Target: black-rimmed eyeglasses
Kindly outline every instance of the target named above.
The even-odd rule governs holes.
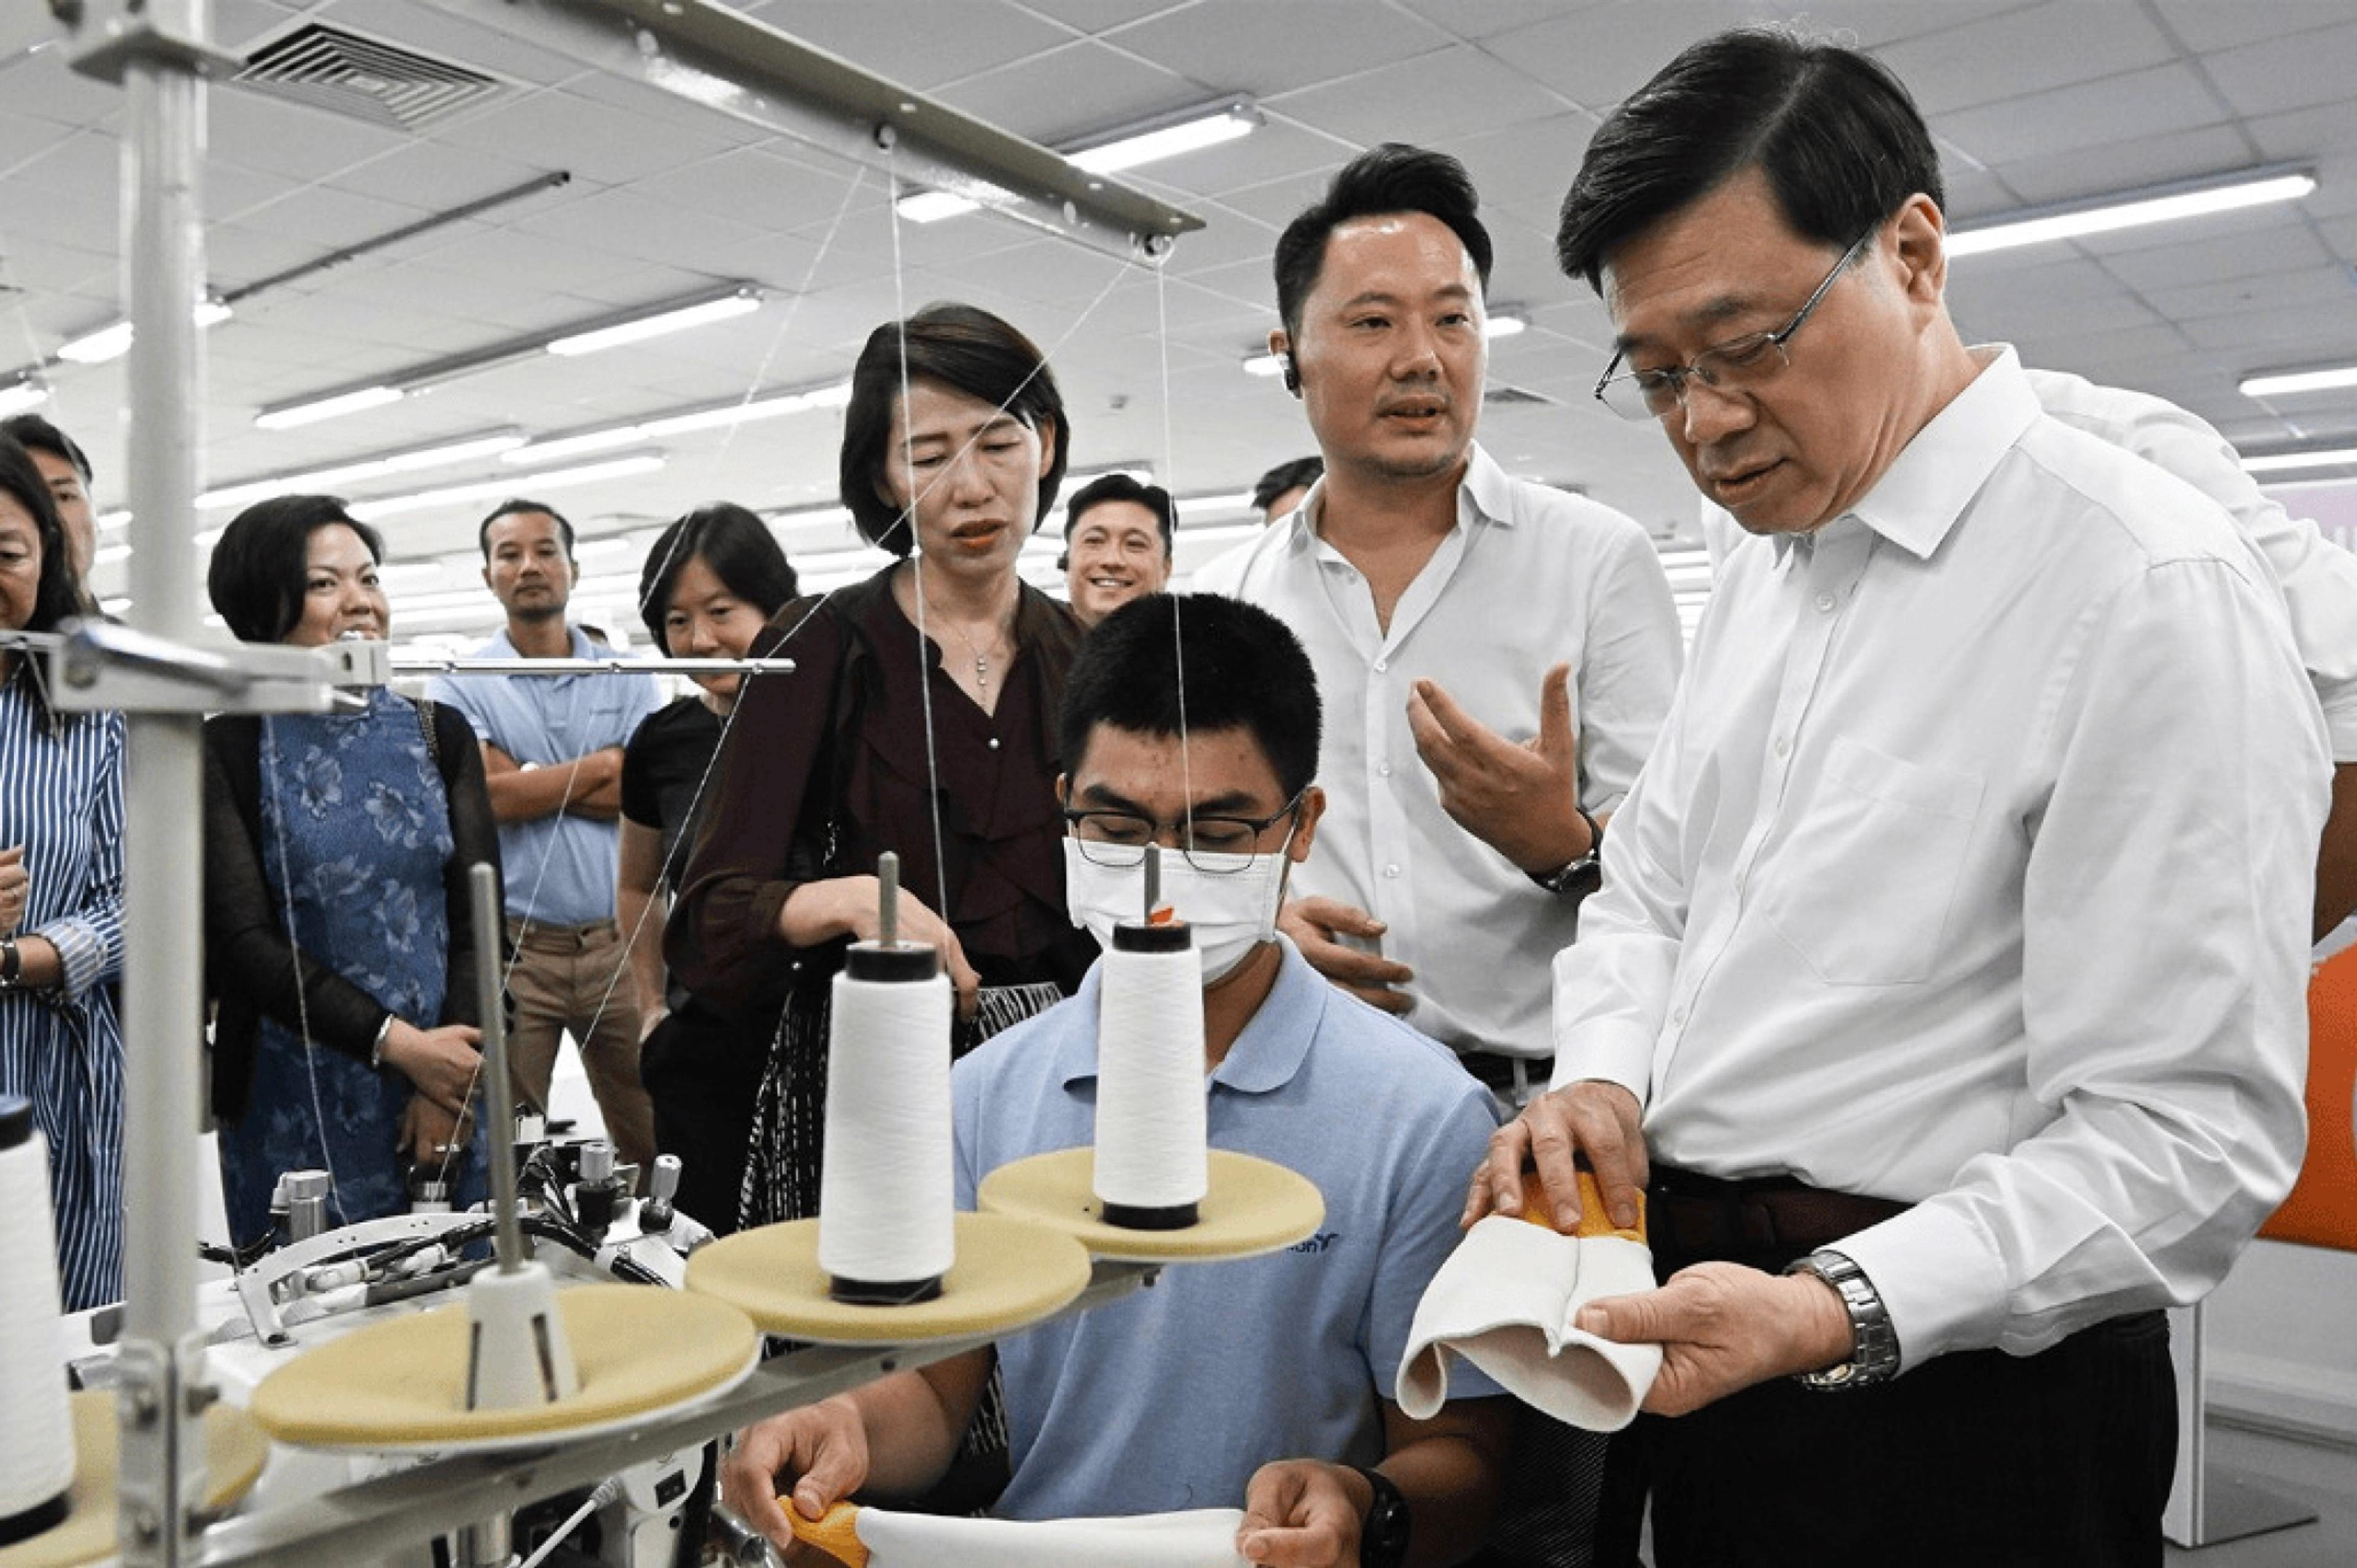
[[[1297,812],[1305,789],[1267,817],[1257,819],[1229,815],[1196,815],[1166,823],[1138,813],[1106,810],[1067,810],[1062,814],[1084,860],[1110,868],[1126,868],[1142,864],[1147,845],[1164,841],[1185,857],[1189,865],[1204,875],[1224,875],[1243,869],[1245,863],[1230,857],[1254,854],[1260,837],[1271,827]]]
[[[1876,231],[1870,231],[1848,247],[1795,315],[1780,329],[1748,334],[1710,347],[1684,365],[1613,373],[1625,356],[1617,351],[1593,392],[1596,398],[1621,417],[1638,421],[1664,418],[1685,403],[1688,383],[1695,381],[1717,391],[1746,391],[1772,378],[1789,364],[1787,343],[1813,314],[1838,277],[1865,250]]]

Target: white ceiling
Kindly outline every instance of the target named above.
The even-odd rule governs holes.
[[[1310,444],[1293,401],[1238,367],[1274,322],[1267,258],[1278,229],[1352,153],[1386,138],[1445,148],[1472,168],[1499,247],[1491,304],[1527,313],[1534,329],[1493,348],[1491,377],[1553,401],[1486,412],[1483,439],[1517,472],[1582,487],[1664,532],[1691,518],[1693,501],[1657,433],[1612,419],[1587,398],[1610,336],[1598,304],[1551,264],[1555,209],[1598,116],[1688,42],[1726,24],[1785,16],[1850,34],[1910,81],[1943,145],[1954,220],[2276,162],[2312,165],[2319,188],[2299,204],[1958,262],[1951,303],[1969,336],[2014,339],[2030,360],[2154,392],[2196,409],[2247,447],[2293,445],[2357,433],[2357,392],[2257,403],[2234,390],[2250,370],[2357,359],[2357,16],[2349,0],[1839,0],[1809,5],[1682,0],[743,0],[759,19],[1050,145],[1233,92],[1254,94],[1267,120],[1254,135],[1125,177],[1206,220],[1158,275],[984,213],[899,234],[879,177],[634,81],[584,72],[481,6],[479,19],[404,0],[215,0],[215,39],[238,52],[316,20],[470,65],[506,84],[500,96],[414,135],[229,88],[212,91],[206,179],[208,276],[227,290],[554,169],[571,183],[253,296],[208,338],[205,473],[220,485],[504,428],[559,434],[841,377],[866,331],[907,306],[954,295],[1002,312],[1049,348],[1072,415],[1075,467],[1144,461],[1181,493],[1232,494]],[[22,0],[0,15],[0,367],[36,360],[115,315],[118,92],[71,72],[56,26]],[[776,510],[831,499],[838,415],[824,412],[661,440],[661,470],[551,495],[589,533],[639,532],[713,498]],[[583,360],[536,359],[457,381],[402,404],[282,434],[253,427],[260,407],[739,277],[772,291],[759,315]],[[122,362],[53,370],[51,415],[91,447],[104,503],[120,501]],[[480,503],[387,519],[397,560],[465,556]],[[516,475],[495,462],[350,488],[355,497]],[[794,532],[793,548],[841,542],[828,522]],[[456,626],[489,603],[415,622]]]

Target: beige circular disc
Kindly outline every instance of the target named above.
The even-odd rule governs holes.
[[[473,1411],[465,1407],[471,1323],[464,1302],[363,1327],[307,1351],[265,1379],[256,1389],[250,1412],[275,1438],[289,1444],[378,1451],[455,1452],[536,1445],[634,1423],[732,1386],[748,1373],[758,1359],[759,1337],[746,1316],[716,1300],[654,1286],[614,1283],[571,1286],[555,1293],[580,1383],[575,1395],[546,1405]]]
[[[711,1294],[741,1308],[765,1331],[814,1343],[857,1346],[903,1344],[1011,1331],[1049,1316],[1076,1297],[1090,1281],[1088,1252],[1065,1233],[997,1215],[959,1212],[955,1217],[955,1259],[935,1300],[903,1305],[857,1305],[832,1300],[827,1275],[817,1262],[817,1219],[764,1226],[709,1243],[690,1255],[686,1274],[687,1289]]]
[[[0,1568],[75,1568],[113,1558],[117,1553],[118,1481],[120,1460],[114,1391],[92,1389],[70,1395],[77,1466],[66,1520],[48,1531],[0,1550]],[[225,1509],[246,1492],[262,1471],[270,1447],[268,1436],[242,1411],[217,1404],[204,1412],[207,1481],[203,1505],[211,1511]]]
[[[1075,1237],[1094,1255],[1113,1260],[1138,1262],[1222,1261],[1249,1257],[1287,1247],[1313,1235],[1324,1217],[1323,1198],[1313,1183],[1281,1165],[1221,1148],[1209,1151],[1208,1187],[1195,1226],[1175,1230],[1142,1230],[1107,1224],[1092,1189],[1093,1149],[1083,1146],[1040,1155],[1003,1165],[985,1177],[976,1195],[983,1209],[1050,1226]]]

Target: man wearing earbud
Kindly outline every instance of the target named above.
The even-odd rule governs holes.
[[[785,1507],[813,1521],[848,1493],[920,1494],[946,1466],[996,1359],[1004,1374],[1013,1475],[994,1512],[1030,1520],[1242,1507],[1238,1552],[1250,1562],[1297,1568],[1388,1568],[1462,1562],[1482,1537],[1511,1412],[1493,1385],[1477,1376],[1430,1420],[1407,1418],[1390,1397],[1418,1299],[1452,1249],[1461,1181],[1494,1126],[1487,1096],[1432,1041],[1328,985],[1274,928],[1282,889],[1320,828],[1318,685],[1298,641],[1269,615],[1223,597],[1152,596],[1114,610],[1079,649],[1061,717],[1067,892],[1072,916],[1110,951],[1113,928],[1143,913],[1146,845],[1161,844],[1162,891],[1202,962],[1208,1143],[1295,1168],[1318,1187],[1326,1207],[1317,1233],[1288,1251],[1250,1260],[1172,1267],[1147,1292],[763,1423],[743,1434],[723,1476],[728,1502],[783,1548],[791,1538]],[[1070,1000],[987,1042],[952,1069],[960,1201],[1000,1165],[1092,1141],[1103,967]]]
[[[1333,801],[1318,854],[1303,869],[1284,928],[1321,972],[1453,1047],[1470,1069],[1515,1104],[1546,1082],[1551,1063],[1546,965],[1575,934],[1577,899],[1593,884],[1600,829],[1633,779],[1665,714],[1681,660],[1681,633],[1658,556],[1640,525],[1598,503],[1511,478],[1473,440],[1486,378],[1485,294],[1492,248],[1464,167],[1445,155],[1389,144],[1354,159],[1281,236],[1274,263],[1282,326],[1269,338],[1321,448],[1325,473],[1295,510],[1253,542],[1230,578],[1234,595],[1269,609],[1302,635],[1318,671],[1331,718],[1318,769]]]

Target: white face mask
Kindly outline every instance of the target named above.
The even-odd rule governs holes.
[[[1272,853],[1213,854],[1199,851],[1195,858],[1210,865],[1237,868],[1209,875],[1197,869],[1183,854],[1167,851],[1161,857],[1162,897],[1189,927],[1207,985],[1215,983],[1235,969],[1256,945],[1273,939],[1288,858],[1282,848]],[[1144,865],[1113,868],[1092,862],[1082,854],[1078,840],[1064,839],[1067,903],[1072,924],[1088,929],[1104,950],[1110,950],[1115,925],[1138,922],[1144,912]]]

